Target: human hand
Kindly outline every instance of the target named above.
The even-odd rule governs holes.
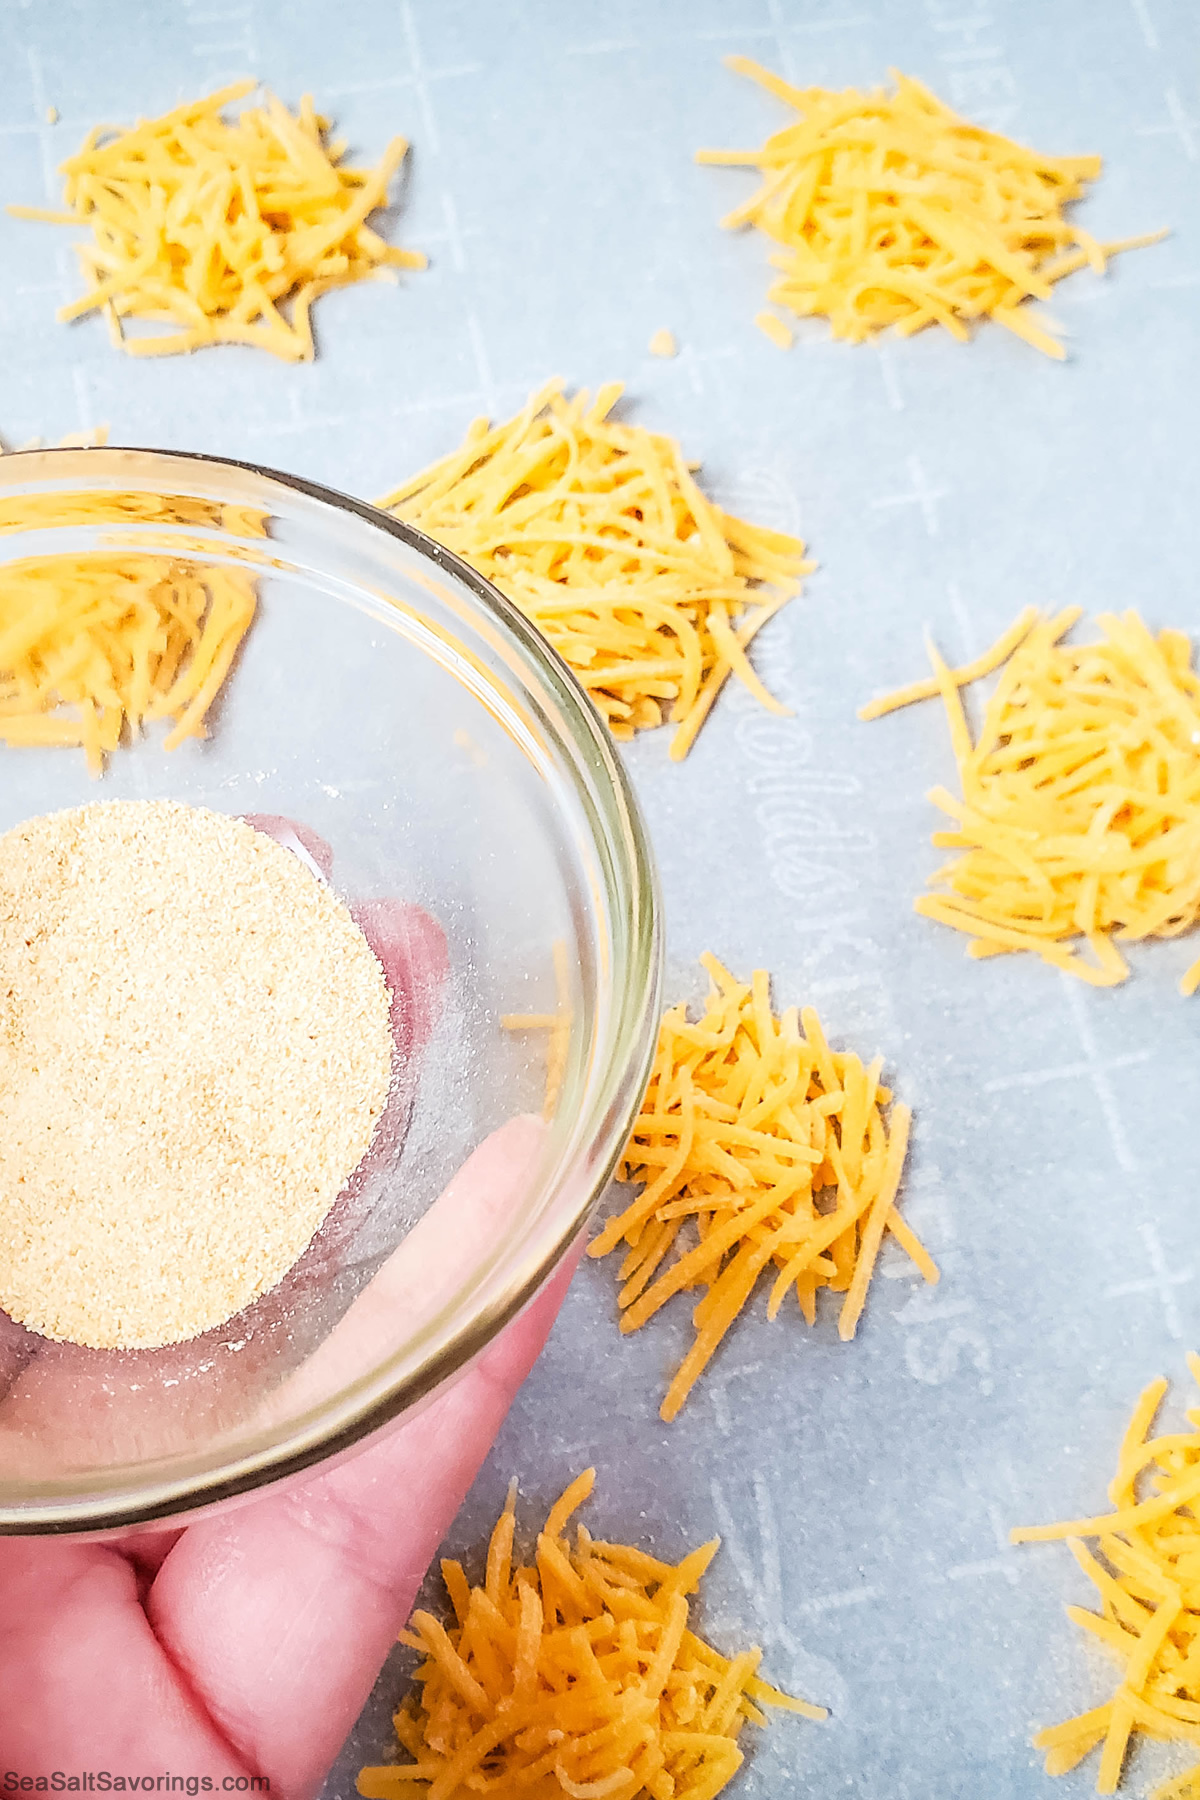
[[[437,1547],[550,1327],[579,1250],[538,1297],[455,1382],[425,1407],[350,1460],[300,1485],[289,1484],[187,1528],[140,1534],[109,1543],[0,1538],[0,1792],[6,1770],[35,1777],[103,1770],[128,1776],[208,1777],[215,1792],[245,1790],[251,1777],[267,1777],[271,1793],[301,1798],[315,1791],[363,1703]],[[271,1321],[286,1311],[277,1291],[247,1311],[259,1317],[246,1354],[225,1359],[179,1403],[177,1376],[196,1361],[193,1345],[141,1352],[96,1352],[35,1339],[0,1314],[0,1457],[8,1474],[36,1477],[48,1453],[78,1463],[163,1454],[179,1430],[212,1434],[243,1404],[258,1364],[271,1351]],[[394,1348],[397,1324],[437,1310],[455,1277],[457,1245],[500,1237],[524,1193],[543,1144],[541,1121],[515,1118],[479,1147],[313,1355],[256,1404],[255,1422],[302,1412]],[[373,902],[355,912],[390,980],[398,1063],[411,1065],[433,1022],[445,960],[439,931],[426,916],[395,902]],[[326,847],[298,826],[302,847],[327,875]],[[320,1279],[328,1254],[317,1240],[301,1262]],[[401,1081],[391,1148],[403,1137],[408,1108]],[[288,821],[251,821],[283,838]],[[353,1205],[358,1177],[334,1211]]]
[[[210,1777],[213,1791],[247,1790],[249,1776],[267,1777],[272,1795],[304,1800],[316,1790],[364,1703],[383,1659],[411,1608],[423,1575],[547,1334],[578,1256],[578,1249],[535,1300],[447,1390],[354,1458],[299,1486],[287,1486],[185,1529],[137,1536],[109,1544],[14,1538],[0,1540],[0,1771],[49,1776],[53,1770]],[[493,1138],[455,1179],[461,1185],[476,1161],[487,1175]]]

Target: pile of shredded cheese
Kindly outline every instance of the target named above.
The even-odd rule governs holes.
[[[95,127],[79,152],[62,164],[67,212],[13,205],[8,210],[19,217],[90,226],[94,242],[77,248],[90,289],[57,314],[63,321],[103,308],[115,343],[134,356],[167,355],[221,342],[255,345],[295,362],[314,355],[310,310],[314,299],[332,289],[385,274],[389,266],[423,268],[424,256],[390,246],[365,224],[370,213],[387,202],[388,183],[406,155],[406,140],[393,139],[375,171],[344,166],[345,143],[327,141],[329,127],[306,95],[295,116],[272,94],[228,123],[221,112],[256,89],[249,79],[124,131]],[[178,326],[167,334],[126,334],[122,322],[128,319]]]
[[[205,717],[224,681],[256,610],[254,577],[242,570],[196,565],[175,558],[132,553],[53,556],[23,559],[0,567],[0,740],[10,745],[83,746],[91,773],[101,774],[105,756],[117,748],[126,732],[136,736],[151,720],[173,721],[164,746],[171,750],[186,738],[206,736]]]
[[[1200,1744],[1200,1407],[1186,1412],[1190,1430],[1148,1437],[1169,1383],[1159,1378],[1140,1397],[1123,1440],[1109,1494],[1112,1514],[1012,1531],[1014,1544],[1065,1539],[1100,1596],[1099,1613],[1070,1605],[1067,1616],[1101,1643],[1121,1668],[1122,1678],[1111,1700],[1040,1733],[1033,1742],[1045,1752],[1047,1774],[1064,1774],[1103,1742],[1096,1791],[1111,1794],[1117,1788],[1131,1736],[1138,1731],[1166,1741]],[[1154,1800],[1182,1800],[1200,1791],[1199,1767],[1159,1790]],[[1200,1356],[1190,1355],[1189,1368],[1200,1386]],[[1097,1540],[1095,1554],[1082,1542],[1084,1538]]]
[[[703,150],[699,162],[757,166],[764,178],[758,191],[721,221],[727,228],[755,224],[782,248],[769,259],[779,273],[768,299],[797,317],[827,316],[834,336],[859,343],[891,325],[903,337],[937,322],[965,342],[970,322],[987,315],[1053,358],[1065,357],[1052,320],[1037,321],[1023,302],[1049,299],[1053,283],[1086,265],[1103,273],[1108,255],[1157,241],[1165,232],[1101,244],[1062,213],[1101,172],[1100,156],[1047,157],[962,120],[918,82],[895,72],[896,92],[796,88],[745,57],[732,57],[728,66],[756,81],[802,115],[756,150]],[[755,322],[783,348],[791,343],[791,331],[774,313],[762,312]]]
[[[855,1054],[831,1050],[813,1009],[772,1014],[767,972],[756,970],[749,985],[739,982],[711,955],[703,957],[712,984],[702,1018],[692,1023],[683,1004],[666,1012],[646,1097],[619,1170],[622,1179],[645,1184],[637,1200],[604,1227],[589,1253],[604,1256],[622,1242],[629,1247],[621,1268],[621,1331],[637,1330],[677,1293],[699,1287],[703,1293],[694,1311],[695,1340],[669,1387],[660,1414],[673,1419],[764,1271],[775,1267],[767,1314],[773,1320],[791,1288],[809,1325],[815,1322],[817,1289],[843,1294],[838,1333],[846,1341],[855,1334],[885,1230],[891,1232],[930,1283],[938,1281],[937,1267],[895,1207],[907,1149],[911,1113],[891,1096],[880,1080],[882,1057],[866,1068]],[[676,1243],[689,1220],[695,1241],[686,1249]],[[674,1261],[657,1274],[673,1249]]]
[[[933,842],[963,852],[930,879],[945,890],[917,899],[916,911],[969,934],[968,954],[977,958],[1026,949],[1096,986],[1124,982],[1129,969],[1115,942],[1180,935],[1200,919],[1200,687],[1187,634],[1167,629],[1153,637],[1136,612],[1099,616],[1102,639],[1086,646],[1061,643],[1082,610],[1073,606],[1050,618],[1028,607],[990,650],[968,667],[950,669],[930,644],[933,677],[861,708],[860,718],[872,718],[920,699],[943,696],[962,787],[961,802],[939,786],[929,796],[954,822],[954,830],[935,834]],[[1002,667],[977,740],[972,742],[959,689]],[[1200,960],[1180,982],[1185,996],[1200,986]],[[1077,938],[1087,943],[1094,962],[1070,946]]]
[[[422,1696],[408,1698],[394,1717],[397,1736],[413,1762],[361,1770],[357,1790],[368,1800],[470,1800],[481,1791],[501,1800],[715,1800],[744,1760],[736,1741],[746,1720],[765,1725],[764,1704],[823,1720],[824,1709],[790,1698],[756,1677],[761,1651],[751,1648],[727,1660],[689,1629],[689,1603],[720,1544],[714,1539],[672,1566],[632,1546],[599,1542],[579,1525],[573,1548],[565,1535],[569,1518],[593,1490],[593,1469],[577,1477],[549,1512],[532,1567],[513,1566],[515,1486],[492,1534],[483,1585],[471,1586],[457,1560],[440,1564],[457,1621],[448,1631],[428,1612],[417,1611],[401,1639],[426,1657],[416,1676]]]
[[[518,416],[493,428],[484,418],[471,424],[462,447],[378,502],[459,554],[514,601],[568,663],[619,739],[669,720],[677,726],[670,755],[684,757],[728,675],[736,674],[765,707],[784,711],[762,686],[745,653],[756,632],[794,595],[800,577],[812,570],[799,539],[745,523],[719,509],[702,494],[675,440],[614,421],[608,416],[623,390],[617,382],[567,400],[557,379],[532,396]]]

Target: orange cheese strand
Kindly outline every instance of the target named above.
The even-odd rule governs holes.
[[[315,355],[309,314],[313,300],[331,289],[386,275],[389,267],[423,268],[424,256],[387,245],[365,222],[387,199],[388,184],[406,155],[406,140],[393,139],[375,171],[344,166],[345,144],[327,142],[329,126],[305,95],[295,116],[267,91],[262,106],[245,108],[231,124],[222,110],[250,94],[258,84],[248,79],[125,130],[96,126],[78,153],[61,164],[67,212],[11,205],[14,216],[91,227],[93,242],[77,246],[89,290],[57,314],[63,321],[102,308],[115,342],[132,356],[166,355],[216,343],[252,344],[295,362]],[[167,334],[127,334],[125,319],[173,325]]]
[[[1101,173],[1099,156],[1047,157],[964,121],[917,81],[893,71],[896,93],[797,89],[746,57],[730,57],[727,66],[759,83],[799,115],[756,151],[701,150],[701,163],[757,166],[764,177],[760,189],[721,221],[729,228],[753,224],[781,247],[769,260],[779,272],[767,299],[799,317],[826,316],[834,336],[858,343],[891,326],[903,337],[936,323],[964,342],[971,323],[986,314],[1052,358],[1063,359],[1064,347],[1025,302],[1049,297],[1053,283],[1084,265],[1102,273],[1111,254],[1161,240],[1165,232],[1101,244],[1065,219],[1063,210]],[[785,326],[764,310],[755,322],[783,348],[792,340]]]
[[[483,1583],[471,1586],[460,1563],[448,1560],[440,1565],[455,1617],[448,1627],[419,1610],[400,1639],[423,1655],[415,1677],[421,1696],[408,1696],[394,1717],[396,1734],[410,1762],[362,1769],[357,1786],[364,1800],[470,1800],[481,1791],[501,1800],[715,1800],[744,1760],[737,1741],[746,1722],[765,1725],[764,1705],[823,1720],[826,1710],[786,1695],[758,1679],[759,1649],[726,1659],[689,1628],[690,1601],[720,1544],[716,1539],[672,1566],[632,1546],[597,1541],[580,1525],[572,1546],[566,1534],[570,1517],[593,1490],[593,1469],[576,1478],[551,1510],[529,1566],[514,1565],[515,1483],[492,1536]]]
[[[0,567],[0,741],[15,746],[83,746],[91,772],[97,776],[126,733],[137,736],[147,722],[163,719],[173,722],[164,747],[173,748],[186,738],[206,736],[205,717],[228,674],[256,610],[255,584],[248,571],[190,564],[178,558],[132,553],[57,555],[19,560]]]
[[[936,891],[915,901],[916,911],[968,934],[975,957],[1026,950],[1096,986],[1124,982],[1129,969],[1116,943],[1180,935],[1200,920],[1200,684],[1187,635],[1170,629],[1153,636],[1136,612],[1100,616],[1101,640],[1083,645],[1061,643],[1081,609],[1069,608],[1050,619],[1027,609],[991,650],[961,671],[948,669],[933,649],[934,676],[860,709],[865,719],[940,693],[945,704],[962,790],[961,801],[938,788],[929,797],[951,818],[953,829],[935,834],[934,844],[961,852],[931,879]],[[1000,668],[978,740],[971,740],[960,698],[961,686]],[[1183,976],[1180,990],[1188,996],[1200,985],[1200,961]]]
[[[1040,1732],[1033,1743],[1045,1752],[1047,1773],[1065,1773],[1100,1746],[1097,1793],[1116,1792],[1129,1745],[1135,1733],[1196,1746],[1200,1740],[1200,1409],[1187,1412],[1189,1430],[1149,1436],[1168,1383],[1159,1378],[1142,1393],[1122,1442],[1109,1492],[1113,1513],[1051,1526],[1018,1528],[1010,1534],[1014,1544],[1065,1538],[1100,1598],[1098,1612],[1069,1605],[1068,1616],[1105,1648],[1121,1670],[1121,1679],[1110,1702]],[[1200,1800],[1199,1766],[1155,1790],[1154,1800]],[[1200,1386],[1200,1356],[1188,1358],[1193,1377]],[[1095,1539],[1094,1553],[1081,1539]]]
[[[800,578],[812,569],[801,540],[736,519],[706,499],[675,440],[610,418],[623,387],[617,382],[567,399],[557,379],[533,395],[518,416],[494,427],[485,418],[473,422],[460,449],[388,494],[378,503],[460,554],[515,602],[568,663],[618,739],[669,720],[677,727],[669,754],[683,758],[729,674],[737,676],[765,706],[784,711],[763,688],[745,653],[757,632],[797,590]]]
[[[589,1250],[596,1257],[626,1244],[619,1299],[623,1333],[638,1329],[678,1292],[701,1290],[693,1315],[696,1337],[660,1409],[665,1420],[673,1419],[765,1270],[774,1274],[767,1315],[774,1320],[790,1290],[809,1324],[815,1323],[818,1288],[843,1295],[838,1334],[846,1341],[855,1335],[883,1235],[888,1231],[929,1282],[938,1281],[937,1266],[894,1207],[908,1145],[909,1111],[881,1087],[881,1058],[866,1068],[854,1053],[831,1050],[812,1009],[773,1014],[765,970],[743,985],[710,955],[703,956],[711,987],[702,1017],[693,1022],[681,1004],[664,1015],[651,1079],[618,1174],[643,1190],[625,1211],[607,1223]]]

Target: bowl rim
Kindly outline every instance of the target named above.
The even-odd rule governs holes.
[[[38,447],[11,452],[0,459],[0,489],[15,486],[34,461],[45,480],[54,461],[96,466],[144,457],[198,470],[237,470],[398,540],[461,585],[519,650],[527,673],[535,673],[570,729],[572,755],[560,758],[572,781],[610,886],[610,862],[628,889],[625,966],[611,983],[622,1004],[614,1012],[603,1072],[591,1096],[595,1130],[588,1137],[593,1174],[556,1223],[550,1201],[578,1160],[557,1165],[543,1187],[545,1226],[529,1241],[524,1267],[510,1274],[487,1304],[449,1327],[416,1367],[337,1419],[320,1422],[348,1390],[340,1389],[309,1416],[312,1422],[271,1445],[232,1458],[226,1467],[159,1479],[130,1494],[60,1497],[13,1506],[0,1501],[0,1535],[118,1536],[170,1520],[192,1519],[352,1454],[376,1433],[409,1413],[456,1376],[534,1297],[580,1237],[617,1164],[645,1090],[657,1040],[663,965],[662,907],[658,876],[647,829],[630,778],[600,714],[563,659],[519,608],[463,558],[414,526],[373,504],[302,476],[241,459],[140,445]],[[582,749],[593,777],[603,775],[595,790],[607,809],[596,807],[582,780],[577,755]]]

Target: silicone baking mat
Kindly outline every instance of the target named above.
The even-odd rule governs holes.
[[[792,712],[780,720],[727,691],[683,766],[667,763],[667,733],[643,736],[627,754],[657,845],[665,898],[671,1000],[700,992],[694,959],[709,947],[737,971],[769,967],[779,1003],[815,1003],[836,1040],[887,1057],[891,1080],[916,1113],[906,1208],[945,1272],[929,1291],[900,1257],[886,1256],[856,1342],[841,1345],[829,1310],[813,1330],[752,1303],[674,1427],[656,1409],[689,1332],[686,1301],[621,1341],[611,1265],[587,1264],[450,1537],[456,1553],[476,1553],[515,1473],[531,1520],[581,1465],[599,1469],[588,1523],[674,1555],[719,1531],[725,1544],[705,1587],[704,1626],[721,1649],[762,1642],[767,1675],[832,1708],[829,1724],[779,1719],[737,1780],[745,1800],[813,1793],[890,1800],[969,1794],[1000,1800],[1090,1792],[1095,1766],[1049,1783],[1029,1733],[1108,1693],[1113,1677],[1062,1615],[1091,1592],[1062,1546],[1008,1549],[1008,1526],[1096,1510],[1133,1397],[1158,1372],[1186,1381],[1184,1351],[1199,1345],[1200,1007],[1175,991],[1195,942],[1149,945],[1125,988],[1096,993],[1024,958],[968,963],[959,936],[913,916],[910,902],[935,864],[927,789],[954,776],[944,723],[934,706],[859,725],[858,702],[922,672],[925,628],[954,661],[979,652],[1025,603],[1139,608],[1150,624],[1199,629],[1200,13],[1186,0],[512,0],[363,0],[349,8],[303,0],[3,1],[0,155],[4,199],[57,199],[53,166],[97,119],[127,120],[252,72],[294,103],[310,87],[365,161],[396,131],[414,143],[394,236],[430,254],[429,271],[328,296],[316,308],[320,360],[297,368],[239,349],[144,363],[117,356],[98,320],[60,327],[53,308],[79,289],[68,232],[0,218],[0,425],[9,443],[107,424],[114,440],[243,456],[371,497],[455,444],[473,415],[510,413],[545,377],[628,381],[628,416],[679,436],[724,504],[806,537],[821,568],[760,640],[759,668]],[[850,349],[816,323],[783,355],[752,326],[768,277],[764,240],[720,232],[718,217],[749,191],[752,173],[695,166],[697,146],[757,143],[787,115],[721,62],[740,50],[808,85],[875,84],[900,65],[971,117],[1052,152],[1102,152],[1105,175],[1076,216],[1102,238],[1170,225],[1172,238],[1055,290],[1071,358],[1060,366],[986,324],[966,348],[941,333]],[[349,1800],[358,1766],[386,1758],[404,1658],[396,1655],[328,1782],[328,1800]],[[1135,1795],[1182,1756],[1136,1751],[1126,1781]],[[647,353],[664,325],[682,346],[670,362]]]

